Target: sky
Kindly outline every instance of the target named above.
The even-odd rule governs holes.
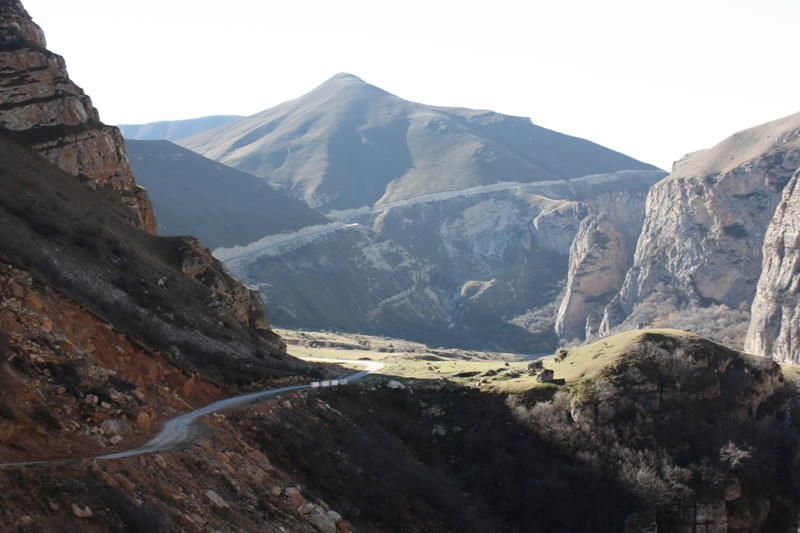
[[[45,33],[49,49],[65,57],[70,77],[88,93],[106,124],[133,124],[225,114],[251,115],[305,94],[339,72],[347,72],[404,99],[431,105],[487,109],[510,115],[529,117],[534,124],[593,141],[667,170],[684,154],[712,146],[735,132],[800,111],[800,57],[796,26],[800,18],[800,0],[494,0],[490,2],[469,0],[285,0],[136,0],[21,0]]]

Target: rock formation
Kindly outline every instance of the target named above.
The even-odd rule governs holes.
[[[31,19],[20,2],[14,0],[0,3],[0,90],[3,96],[0,118],[0,127],[15,132],[15,138],[24,139],[26,144],[68,173],[88,178],[88,185],[107,187],[121,192],[122,201],[134,212],[133,224],[155,234],[156,223],[152,207],[145,191],[137,185],[131,171],[119,129],[103,125],[89,97],[68,78],[64,58],[47,50],[43,32]]]
[[[270,316],[279,323],[291,327],[356,331],[372,334],[379,333],[401,338],[429,337],[447,329],[445,306],[431,289],[430,270],[418,263],[401,247],[389,240],[361,226],[334,223],[299,232],[286,234],[283,239],[273,238],[273,242],[263,241],[260,246],[252,245],[239,252],[235,249],[218,249],[214,253],[225,259],[227,269],[245,283],[258,287],[268,302]]]
[[[628,265],[625,243],[621,233],[606,218],[592,216],[584,219],[570,250],[570,258],[566,292],[561,304],[555,324],[556,333],[560,338],[573,339],[588,338],[597,334],[602,316],[603,309],[622,285]]]
[[[627,187],[595,186],[591,194],[584,194],[583,200],[590,215],[581,221],[581,226],[571,245],[566,290],[560,305],[555,326],[557,336],[568,340],[589,338],[598,334],[605,308],[622,286],[627,271],[633,260],[633,255],[644,218],[645,201],[651,181],[630,182]]]
[[[745,352],[771,357],[781,362],[800,363],[800,286],[800,192],[798,181],[800,177],[799,169],[784,189],[782,197],[766,233],[763,249],[763,266],[751,312],[752,318],[745,342]]]
[[[733,309],[750,307],[761,270],[761,249],[765,232],[780,198],[781,191],[800,164],[800,113],[735,134],[711,149],[692,154],[676,164],[671,174],[653,187],[648,196],[644,226],[636,248],[633,267],[628,272],[622,289],[605,311],[601,330],[605,333],[625,320],[631,324],[648,324],[659,318],[715,305]]]

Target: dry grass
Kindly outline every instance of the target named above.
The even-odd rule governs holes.
[[[390,377],[421,380],[445,380],[469,387],[478,387],[484,390],[503,393],[520,393],[534,388],[554,385],[538,383],[535,377],[528,375],[528,361],[512,354],[455,350],[432,350],[419,343],[388,338],[328,332],[312,332],[275,329],[287,343],[289,353],[299,357],[323,357],[345,359],[368,359],[383,362],[386,366],[378,374]],[[557,383],[570,384],[589,378],[633,349],[646,333],[659,333],[676,337],[696,337],[691,333],[668,329],[649,329],[624,332],[590,344],[570,349],[566,358],[557,363],[555,356],[543,358],[544,366],[554,371]]]
[[[562,362],[553,364],[556,379],[563,379],[568,383],[590,378],[601,369],[611,364],[624,355],[631,352],[632,348],[641,342],[643,336],[648,333],[656,333],[681,338],[698,338],[694,334],[680,330],[666,329],[645,329],[628,331],[605,338],[589,344],[570,349],[567,356]]]

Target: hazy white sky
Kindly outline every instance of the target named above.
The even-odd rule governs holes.
[[[531,118],[538,125],[585,138],[667,169],[685,153],[713,145],[736,131],[800,111],[800,47],[797,40],[800,0],[457,0],[406,0],[402,3],[373,0],[227,0],[223,2],[203,0],[22,0],[32,17],[44,29],[50,49],[64,56],[72,79],[89,93],[104,122],[115,124],[191,118],[214,114],[250,115],[306,93],[338,72],[348,72],[403,98],[427,104],[485,109]]]

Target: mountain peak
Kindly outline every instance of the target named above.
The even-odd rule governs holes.
[[[367,95],[378,96],[391,95],[388,92],[380,88],[365,81],[359,77],[349,73],[342,72],[333,76],[305,95],[315,99],[323,95],[339,98],[357,98]]]
[[[366,83],[361,78],[350,73],[344,72],[340,72],[331,77],[327,82],[332,82],[338,80],[343,80],[358,81]]]

